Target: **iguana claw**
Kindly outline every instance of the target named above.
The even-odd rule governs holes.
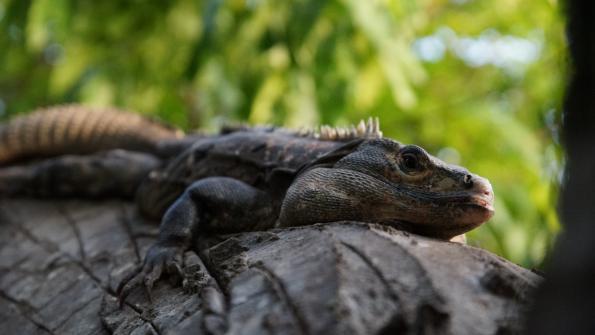
[[[170,275],[174,275],[180,278],[183,285],[187,282],[185,275],[181,265],[183,252],[180,248],[171,246],[166,246],[156,243],[149,250],[142,265],[139,266],[123,278],[118,287],[116,292],[118,295],[120,307],[123,307],[126,298],[134,289],[140,286],[144,286],[149,301],[153,301],[151,292],[155,282],[159,280],[165,272]]]

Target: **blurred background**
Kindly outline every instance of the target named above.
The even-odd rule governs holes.
[[[442,159],[462,165],[492,181],[496,195],[496,216],[487,224],[468,234],[469,243],[489,250],[527,267],[541,267],[559,229],[556,207],[563,162],[559,139],[562,100],[567,62],[562,11],[557,0],[399,0],[298,0],[294,1],[252,0],[101,1],[83,0],[0,0],[0,121],[45,105],[74,102],[98,106],[117,106],[156,117],[187,130],[200,128],[214,131],[225,122],[242,121],[298,127],[321,124],[346,125],[371,116],[379,116],[384,135],[406,143],[417,143]]]

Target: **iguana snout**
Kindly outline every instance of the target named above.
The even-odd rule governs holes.
[[[420,147],[412,145],[405,145],[389,139],[376,139],[363,142],[353,151],[340,159],[331,167],[314,167],[298,176],[288,190],[280,214],[280,224],[284,226],[308,224],[344,220],[357,220],[389,224],[417,233],[447,239],[471,230],[488,220],[494,213],[492,188],[488,180],[472,173],[461,167],[448,164],[430,155]]]

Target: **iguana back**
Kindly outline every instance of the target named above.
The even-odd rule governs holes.
[[[296,135],[281,128],[273,128],[265,129],[251,128],[243,129],[239,128],[229,133],[203,137],[194,141],[186,150],[169,160],[160,168],[153,170],[139,187],[137,194],[137,203],[141,212],[147,217],[160,218],[168,207],[195,181],[214,176],[233,178],[260,189],[270,187],[269,179],[272,172],[276,169],[280,168],[286,171],[295,171],[305,164],[346,143],[340,140],[322,140],[309,136]]]

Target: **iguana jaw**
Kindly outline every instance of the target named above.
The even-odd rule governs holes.
[[[477,175],[469,174],[473,181],[473,187],[467,190],[448,191],[442,192],[436,189],[430,191],[404,187],[400,185],[394,185],[396,197],[396,201],[407,204],[405,210],[392,214],[400,226],[415,233],[446,239],[465,233],[488,221],[494,214],[494,194],[488,180]],[[388,222],[392,219],[387,216]]]
[[[372,221],[391,226],[403,230],[422,235],[440,239],[449,240],[453,237],[466,233],[486,222],[493,216],[494,211],[485,207],[474,204],[462,204],[456,210],[460,213],[459,217],[453,220],[449,219],[447,214],[437,220],[417,221],[412,221],[407,217],[400,218],[394,217],[390,217],[380,218]],[[419,216],[413,219],[418,220]]]

